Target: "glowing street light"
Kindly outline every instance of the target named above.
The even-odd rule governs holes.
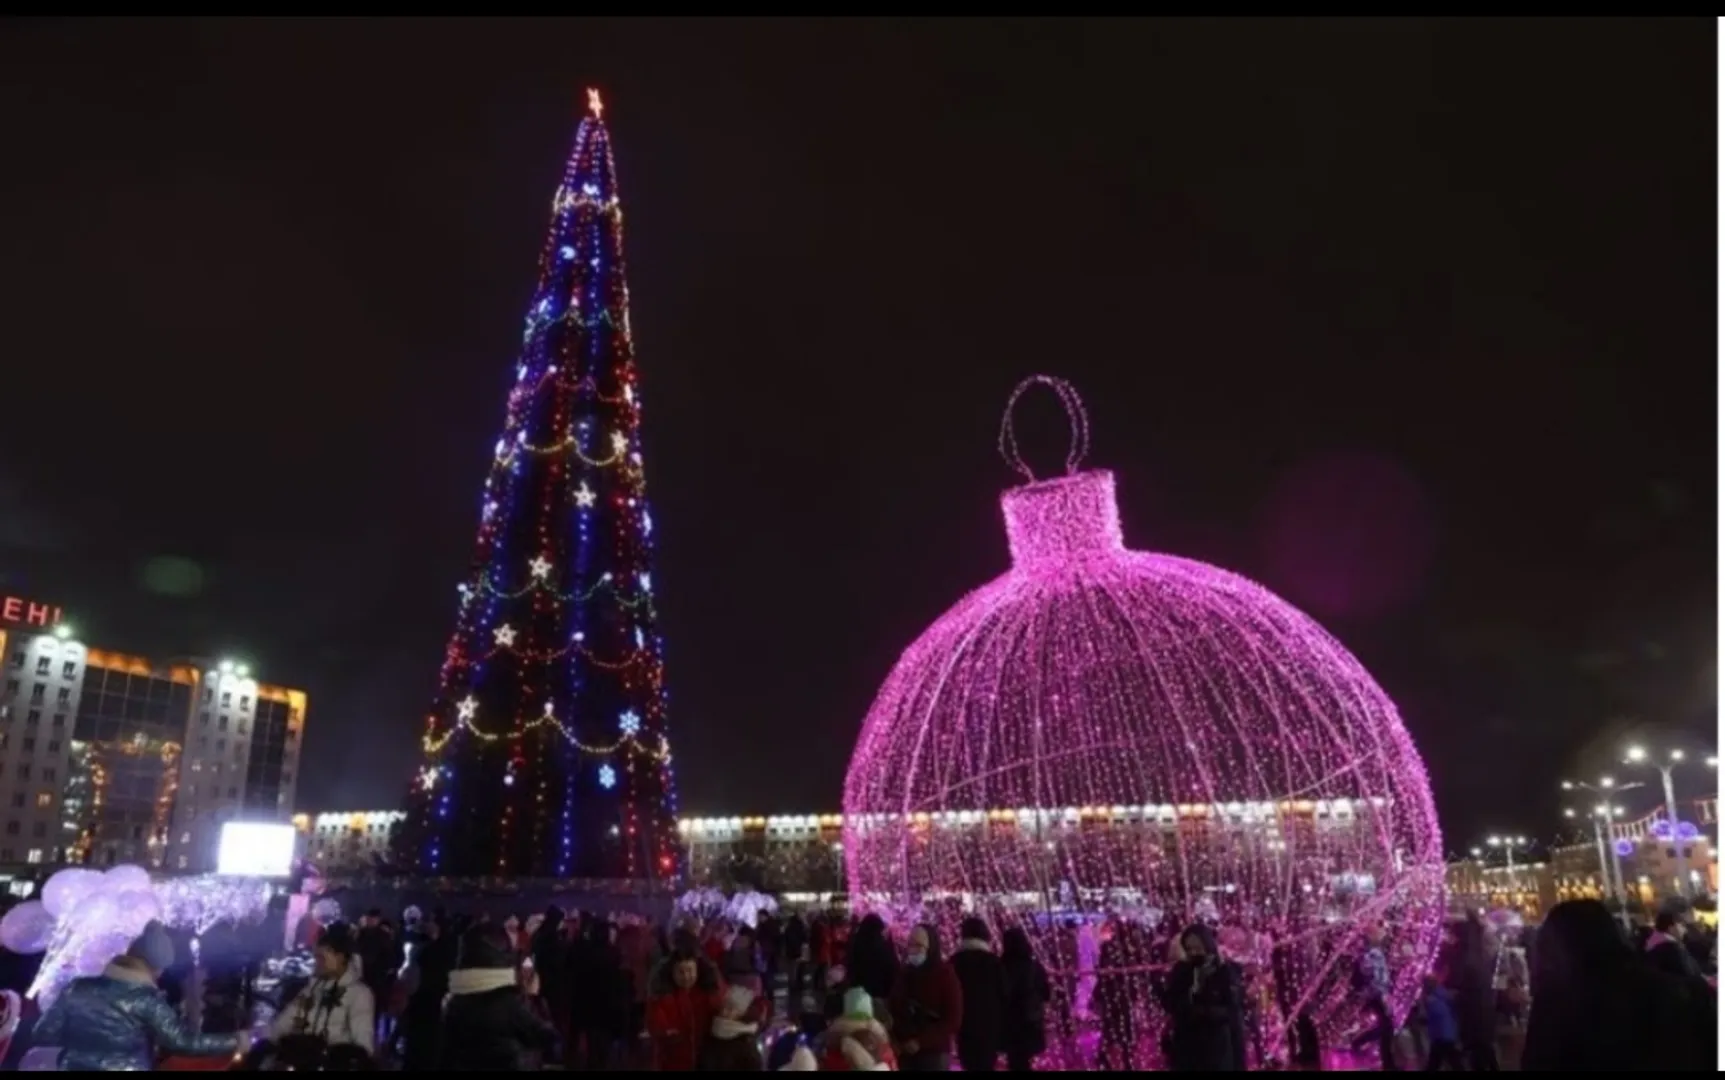
[[[1643,746],[1635,745],[1626,750],[1626,764],[1651,766],[1660,774],[1665,802],[1665,808],[1676,856],[1678,887],[1680,894],[1686,897],[1693,891],[1687,864],[1687,853],[1678,831],[1680,823],[1675,796],[1673,773],[1676,767],[1685,761],[1685,752],[1679,748],[1671,750],[1664,761],[1651,756]],[[1716,769],[1716,757],[1710,755],[1706,762]]]
[[[1621,869],[1616,860],[1614,849],[1608,856],[1607,832],[1612,818],[1621,816],[1624,812],[1622,807],[1599,803],[1588,814],[1593,826],[1597,854],[1602,875],[1601,894],[1609,889],[1618,901],[1620,914],[1626,909],[1626,891],[1622,880]],[[1561,785],[1566,791],[1580,788],[1597,791],[1597,786],[1566,781]],[[1565,808],[1563,812],[1566,818],[1574,819],[1578,815],[1573,808]],[[1635,787],[1641,785],[1633,784],[1625,787]]]

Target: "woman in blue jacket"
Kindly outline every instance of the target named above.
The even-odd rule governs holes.
[[[149,1071],[155,1069],[158,1055],[240,1058],[245,1046],[244,1035],[201,1035],[185,1024],[157,986],[157,979],[174,961],[173,947],[161,925],[151,923],[124,955],[113,959],[100,976],[81,978],[71,983],[38,1022],[32,1039],[37,1046],[61,1046],[60,1071]]]

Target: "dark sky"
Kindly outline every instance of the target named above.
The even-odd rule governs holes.
[[[0,584],[65,603],[89,641],[158,654],[230,651],[312,695],[302,808],[374,807],[399,798],[454,610],[552,196],[588,84],[605,89],[622,178],[675,736],[685,811],[784,812],[834,808],[853,734],[897,651],[962,593],[1005,568],[994,425],[1014,381],[1036,370],[1066,375],[1090,400],[1095,462],[1118,470],[1129,542],[1218,562],[1262,580],[1323,619],[1380,676],[1429,759],[1452,848],[1490,829],[1554,829],[1560,773],[1597,767],[1630,724],[1707,743],[1715,726],[1714,36],[1710,21],[558,22],[283,20],[14,23],[0,42],[0,407]]]

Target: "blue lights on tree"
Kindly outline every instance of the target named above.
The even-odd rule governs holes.
[[[495,876],[633,880],[673,878],[679,869],[674,777],[667,733],[663,654],[651,581],[651,530],[641,445],[641,394],[630,329],[620,207],[611,144],[598,94],[592,91],[557,192],[506,414],[482,494],[473,570],[458,589],[459,608],[422,740],[426,758],[412,791],[400,859],[424,873],[455,877]]]

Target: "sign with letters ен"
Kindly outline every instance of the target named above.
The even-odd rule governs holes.
[[[50,627],[59,623],[61,619],[60,607],[40,603],[21,597],[0,595],[0,625],[14,625]]]

